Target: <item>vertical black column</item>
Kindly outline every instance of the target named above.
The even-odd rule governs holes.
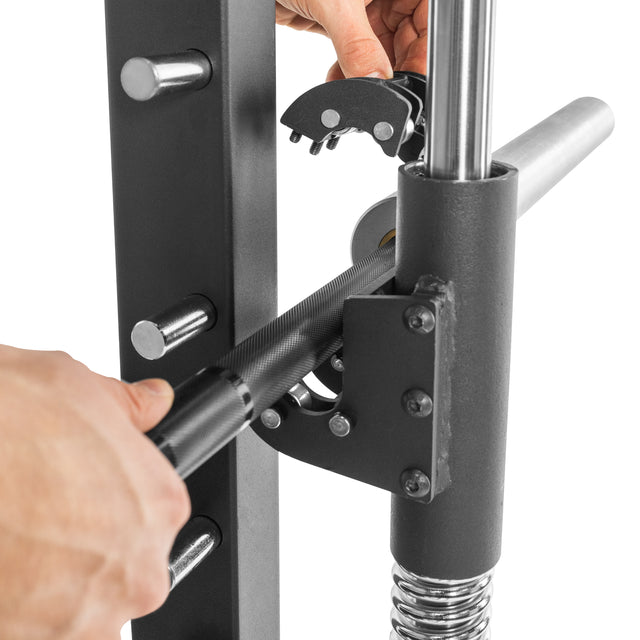
[[[396,496],[392,497],[392,552],[398,563],[412,572],[435,579],[458,580],[480,576],[494,567],[500,554],[509,370],[517,189],[517,171],[495,164],[492,178],[472,181],[437,180],[425,177],[422,164],[414,164],[400,168],[398,203],[397,268],[396,281],[399,292],[410,293],[422,275],[435,276],[449,283],[452,291],[455,316],[451,352],[447,355],[451,397],[439,399],[450,404],[450,421],[440,443],[439,460],[449,471],[451,485],[426,505]]]
[[[174,385],[216,360],[240,340],[276,315],[276,190],[274,1],[263,0],[106,0],[115,220],[122,377],[130,381],[151,376],[165,377]],[[175,591],[159,612],[133,623],[134,640],[276,640],[279,634],[277,456],[249,430],[193,475],[188,482],[194,516],[204,515],[219,523],[223,545]],[[198,49],[212,60],[213,80],[203,89],[158,97],[146,102],[135,102],[120,87],[120,69],[130,57],[177,53]],[[194,293],[206,295],[216,306],[219,320],[214,328],[156,362],[144,361],[133,349],[128,336],[135,323]]]

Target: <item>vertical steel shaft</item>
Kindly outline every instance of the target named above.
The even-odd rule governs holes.
[[[425,156],[428,177],[450,180],[475,180],[489,177],[491,168],[491,116],[493,52],[495,14],[495,0],[430,0],[428,59],[428,85],[426,101],[428,112],[429,131],[426,141]]]

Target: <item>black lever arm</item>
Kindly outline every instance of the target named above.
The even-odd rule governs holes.
[[[165,419],[148,434],[184,479],[236,436],[255,418],[280,398],[306,375],[314,370],[342,346],[342,313],[345,299],[353,295],[367,295],[377,290],[393,278],[395,265],[395,240],[391,242],[364,259],[296,306],[249,337],[211,367],[203,370],[178,387],[173,408]]]
[[[426,81],[424,75],[408,72],[398,72],[392,79],[356,78],[335,81],[316,86],[301,96],[286,110],[281,119],[282,124],[292,129],[291,142],[299,142],[303,135],[312,140],[311,153],[317,156],[326,141],[328,149],[335,148],[341,136],[354,131],[369,133],[379,145],[386,155],[393,157],[397,155],[406,162],[417,160],[424,147],[424,98],[426,91]]]

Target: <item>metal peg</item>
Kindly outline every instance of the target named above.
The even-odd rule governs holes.
[[[222,535],[216,523],[204,516],[197,516],[187,523],[178,536],[175,543],[169,559],[169,571],[171,590],[175,587],[206,559],[221,543]]]
[[[191,50],[181,53],[148,57],[135,57],[128,60],[124,65],[121,72],[121,84],[126,94],[131,98],[137,101],[147,101],[156,97],[184,90],[197,90],[206,86],[210,81],[212,74],[212,66],[208,57],[200,51]]]
[[[138,354],[147,360],[158,360],[177,347],[203,333],[215,325],[217,318],[217,313],[213,304],[205,297],[201,295],[192,295],[166,310],[148,319],[138,322],[133,329],[131,335],[131,341]]]

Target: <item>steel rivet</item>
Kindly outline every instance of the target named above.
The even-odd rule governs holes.
[[[272,408],[269,408],[262,412],[261,417],[261,421],[264,426],[269,429],[276,429],[280,427],[282,423],[282,417],[278,411]]]
[[[382,142],[390,140],[394,134],[394,130],[393,126],[389,123],[383,121],[376,124],[373,131],[374,136],[377,140]]]
[[[321,121],[324,127],[331,129],[337,127],[340,123],[341,118],[340,114],[336,111],[332,109],[328,109],[322,112]]]
[[[336,413],[329,419],[329,427],[332,433],[337,437],[343,438],[349,435],[352,429],[352,422],[348,417],[340,413]]]
[[[427,475],[422,471],[418,469],[408,469],[403,472],[400,479],[403,490],[407,496],[414,498],[422,498],[428,496],[431,490],[431,482]]]
[[[430,333],[434,330],[436,322],[433,312],[425,306],[421,305],[413,305],[406,309],[404,313],[405,324],[409,330],[417,334],[426,335]]]
[[[426,391],[419,389],[413,389],[408,391],[403,395],[402,400],[403,407],[407,414],[412,417],[419,418],[428,417],[433,412],[433,403],[432,398],[428,395]]]

